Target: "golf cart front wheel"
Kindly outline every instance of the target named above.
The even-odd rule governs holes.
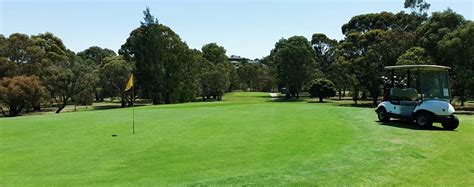
[[[388,114],[384,108],[381,108],[378,110],[377,111],[378,120],[382,122],[385,122],[390,120],[390,118]]]
[[[433,122],[433,115],[429,113],[425,112],[420,112],[422,113],[417,114],[415,119],[418,126],[422,127],[423,128],[427,128],[432,126]]]
[[[448,130],[452,130],[456,129],[459,125],[459,120],[455,115],[451,115],[449,119],[441,123],[444,129]]]

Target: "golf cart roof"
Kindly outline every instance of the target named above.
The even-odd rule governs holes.
[[[436,65],[398,65],[396,66],[386,66],[385,69],[390,70],[410,69],[423,70],[427,70],[442,71],[446,71],[452,68],[449,67]]]

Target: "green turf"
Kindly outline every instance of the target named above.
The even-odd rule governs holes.
[[[341,107],[331,103],[285,102],[271,102],[266,93],[233,93],[225,96],[225,102],[199,103],[139,107],[135,109],[136,117],[136,135],[131,134],[131,109],[121,109],[75,112],[53,115],[28,116],[0,119],[0,186],[53,185],[191,185],[199,184],[208,185],[238,184],[297,185],[446,185],[474,186],[474,116],[460,115],[461,125],[456,131],[432,130],[421,130],[398,123],[379,124],[372,108]]]

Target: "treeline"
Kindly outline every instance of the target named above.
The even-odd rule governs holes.
[[[301,36],[296,36],[278,41],[269,56],[265,57],[265,61],[275,72],[278,82],[279,89],[288,97],[299,97],[300,92],[307,91],[314,97],[324,98],[338,94],[339,98],[347,91],[351,91],[353,99],[357,103],[358,99],[371,97],[374,105],[381,94],[384,82],[382,78],[385,66],[413,64],[434,64],[452,67],[450,83],[453,91],[452,97],[458,97],[462,106],[468,97],[474,97],[474,23],[465,19],[460,15],[449,9],[441,12],[435,12],[429,17],[426,12],[430,5],[422,0],[416,1],[406,0],[405,7],[411,9],[410,13],[403,12],[395,13],[385,12],[357,15],[342,26],[342,32],[346,37],[339,41],[328,38],[325,34],[317,33],[312,36],[311,41]]]
[[[192,49],[170,28],[160,23],[151,14],[149,9],[144,10],[144,18],[139,27],[133,30],[118,52],[94,46],[76,54],[67,48],[57,36],[47,33],[30,36],[24,34],[16,33],[6,37],[0,34],[0,109],[5,116],[15,116],[23,112],[38,110],[43,106],[56,106],[58,114],[67,104],[86,105],[109,98],[119,98],[122,107],[128,106],[136,99],[148,100],[154,104],[179,103],[200,100],[221,100],[225,92],[240,90],[245,91],[281,91],[288,97],[299,97],[301,92],[309,92],[312,97],[318,97],[321,102],[324,98],[338,95],[340,99],[349,91],[356,103],[360,99],[371,97],[375,105],[382,91],[384,82],[382,78],[384,66],[403,64],[437,64],[452,67],[450,80],[453,90],[452,97],[459,97],[463,105],[466,98],[474,96],[474,23],[449,9],[427,15],[428,4],[422,0],[415,1],[405,0],[405,7],[412,11],[395,13],[384,12],[358,15],[354,17],[341,27],[345,38],[339,41],[332,39],[321,33],[314,34],[310,41],[301,35],[279,40],[268,56],[264,57],[257,63],[241,62],[237,67],[229,62],[225,48],[214,43],[204,45],[200,50]],[[136,77],[135,94],[124,91],[127,80],[132,72]]]
[[[122,107],[130,106],[133,100],[138,98],[148,100],[154,104],[175,103],[194,101],[199,99],[206,100],[221,100],[224,93],[235,90],[269,91],[274,88],[274,81],[267,66],[262,64],[250,64],[243,62],[238,68],[230,63],[223,47],[213,43],[204,45],[201,50],[190,49],[172,29],[160,23],[151,14],[147,8],[144,12],[144,19],[139,27],[132,31],[130,35],[117,54],[111,50],[94,46],[80,52],[76,53],[66,48],[61,39],[51,33],[47,33],[30,36],[18,33],[11,34],[8,38],[0,34],[0,111],[6,116],[16,116],[22,112],[39,111],[42,106],[57,106],[56,114],[60,112],[69,104],[80,105],[89,105],[93,102],[104,101],[104,98],[119,98]],[[135,94],[124,91],[128,78],[132,73],[136,76]]]

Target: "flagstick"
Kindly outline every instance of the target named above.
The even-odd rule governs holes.
[[[132,114],[133,112],[132,117],[132,129],[134,135],[135,133],[134,126],[135,128],[134,121],[134,96],[135,86],[133,86],[132,89]]]

